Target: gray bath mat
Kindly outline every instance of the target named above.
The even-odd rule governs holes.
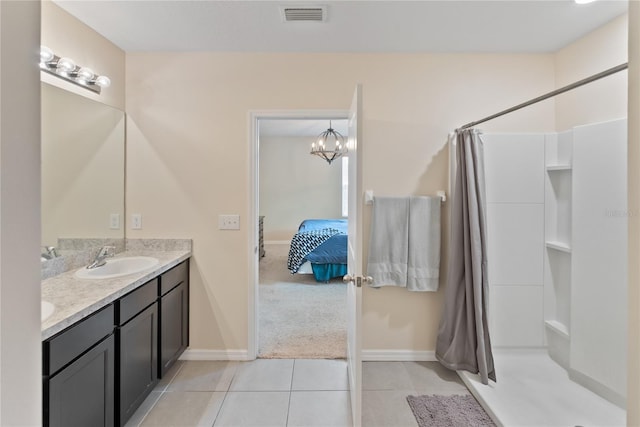
[[[407,400],[418,423],[418,427],[496,427],[491,419],[477,402],[473,396],[469,395],[453,395],[449,396],[435,395],[424,395],[420,396],[408,396]]]

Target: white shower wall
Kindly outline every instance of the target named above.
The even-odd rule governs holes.
[[[484,134],[487,210],[488,256],[490,295],[489,320],[493,346],[497,348],[538,348],[547,346],[550,356],[568,371],[571,378],[620,406],[624,406],[626,391],[626,252],[627,248],[626,165],[626,119],[583,126],[562,133],[532,134]]]
[[[489,321],[493,347],[540,347],[544,346],[543,285],[544,205],[544,134],[484,134],[487,211],[488,249],[490,296]]]

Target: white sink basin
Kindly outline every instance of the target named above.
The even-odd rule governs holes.
[[[75,272],[75,276],[82,279],[104,279],[113,278],[141,272],[149,269],[159,264],[159,260],[153,257],[137,256],[132,257],[128,257],[108,259],[105,265],[91,269],[85,267],[80,269]]]
[[[41,301],[41,322],[43,322],[52,315],[55,309],[54,305],[47,301]]]

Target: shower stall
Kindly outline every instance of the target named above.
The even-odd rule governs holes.
[[[486,180],[489,299],[489,325],[494,352],[497,382],[484,387],[473,374],[462,373],[463,379],[497,423],[505,425],[624,425],[626,400],[627,307],[627,219],[632,213],[627,210],[627,156],[626,119],[580,126],[558,133],[483,134]]]

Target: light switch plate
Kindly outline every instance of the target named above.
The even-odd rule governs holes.
[[[110,214],[110,229],[120,229],[120,215],[117,213],[114,213]]]
[[[131,228],[134,229],[142,229],[142,223],[141,214],[132,214],[132,223]]]
[[[219,229],[224,230],[240,230],[240,218],[238,214],[225,214],[223,215],[219,215]]]

